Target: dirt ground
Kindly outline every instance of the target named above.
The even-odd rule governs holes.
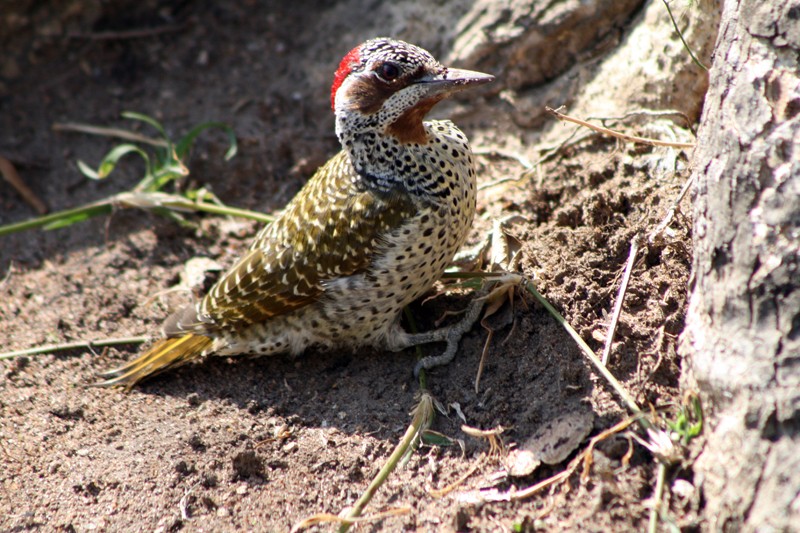
[[[133,357],[140,349],[134,345],[94,351],[85,349],[0,360],[0,531],[86,531],[284,531],[317,512],[337,514],[360,496],[403,434],[419,388],[412,374],[416,353],[308,353],[301,358],[214,359],[159,376],[129,392],[87,387],[99,372]],[[0,154],[12,161],[29,186],[54,210],[76,206],[134,186],[140,166],[132,160],[104,182],[89,181],[76,170],[76,158],[96,164],[115,140],[52,130],[53,123],[74,122],[130,128],[119,114],[127,109],[158,117],[174,135],[208,119],[231,124],[240,142],[240,153],[226,164],[224,135],[202,135],[189,164],[192,173],[184,187],[205,186],[230,205],[267,212],[279,210],[319,165],[338,150],[329,105],[329,81],[341,55],[364,38],[387,33],[420,44],[445,60],[457,34],[436,32],[469,12],[469,2],[437,3],[429,11],[363,2],[383,24],[352,21],[357,2],[120,2],[114,9],[100,1],[76,0],[60,3],[15,2],[0,27]],[[433,428],[464,446],[422,446],[382,487],[365,514],[406,506],[409,512],[357,527],[368,530],[643,530],[647,522],[655,479],[653,456],[619,436],[600,443],[588,480],[576,473],[566,483],[522,501],[476,503],[465,496],[478,489],[520,490],[559,472],[578,453],[521,477],[508,476],[504,456],[485,458],[488,442],[465,435],[453,404],[458,404],[469,426],[486,429],[502,426],[505,446],[517,449],[540,430],[567,419],[579,421],[565,439],[577,436],[578,448],[628,415],[623,404],[590,367],[572,339],[533,298],[519,294],[515,305],[491,320],[497,327],[477,394],[473,385],[487,332],[478,326],[463,339],[456,361],[428,375],[430,392],[450,413],[436,417]],[[687,173],[659,170],[667,151],[590,136],[556,151],[529,173],[512,154],[537,162],[547,141],[567,138],[573,130],[542,114],[543,106],[571,103],[586,69],[601,68],[595,60],[626,39],[643,13],[633,8],[562,75],[537,84],[511,83],[504,77],[510,55],[481,59],[481,69],[499,74],[496,84],[440,106],[433,115],[452,118],[471,138],[479,164],[479,215],[470,242],[479,242],[497,217],[523,215],[508,231],[523,244],[519,272],[536,280],[536,286],[599,354],[632,237],[655,228],[679,193]],[[61,230],[24,232],[0,238],[0,345],[4,351],[72,341],[154,334],[177,296],[156,296],[178,283],[186,261],[203,256],[228,266],[246,247],[258,224],[212,216],[195,216],[196,230],[139,211],[121,211]],[[677,401],[681,365],[674,348],[683,324],[691,258],[691,221],[679,213],[662,243],[649,245],[634,268],[609,366],[643,407]],[[420,328],[430,328],[444,311],[463,308],[470,296],[455,294],[412,306]],[[0,224],[24,220],[36,214],[10,186],[0,181]],[[677,527],[696,529],[691,505],[675,497],[668,512]],[[691,471],[671,469],[668,482],[691,486]],[[429,492],[455,482],[477,467],[451,494],[438,498]],[[672,163],[685,167],[687,155],[680,152]],[[523,176],[495,186],[496,180]]]

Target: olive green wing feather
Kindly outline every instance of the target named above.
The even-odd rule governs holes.
[[[346,155],[344,151],[333,158],[317,172],[279,217],[260,232],[250,249],[215,285],[196,308],[185,312],[164,329],[170,335],[186,331],[205,332],[221,329],[238,329],[293,311],[319,299],[324,294],[324,282],[366,270],[372,261],[376,250],[382,245],[384,236],[400,226],[418,210],[409,197],[381,195],[359,186],[357,176]]]

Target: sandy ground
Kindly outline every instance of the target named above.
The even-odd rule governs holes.
[[[76,350],[0,361],[0,531],[178,531],[287,530],[306,517],[322,512],[336,514],[354,503],[405,432],[419,387],[412,374],[416,353],[308,353],[299,358],[215,359],[156,377],[130,392],[85,387],[102,371],[136,355],[136,345],[101,350]],[[202,135],[189,163],[192,173],[184,187],[206,186],[228,204],[268,212],[280,209],[320,164],[338,150],[328,100],[329,79],[340,57],[370,29],[348,27],[346,9],[321,3],[269,6],[254,2],[221,2],[212,7],[149,3],[112,12],[92,2],[73,1],[63,8],[20,6],[22,21],[8,33],[0,90],[0,153],[11,160],[37,195],[54,210],[75,206],[132,187],[141,165],[132,159],[104,182],[89,181],[76,171],[75,159],[96,163],[115,142],[111,139],[51,131],[55,122],[74,122],[130,127],[119,112],[130,109],[157,117],[175,135],[206,119],[230,123],[240,140],[240,153],[228,164],[221,159],[226,147],[223,134]],[[508,477],[503,455],[487,457],[488,442],[464,434],[456,403],[470,426],[486,429],[502,426],[505,447],[521,447],[539,431],[568,419],[578,425],[564,432],[581,444],[626,416],[625,408],[589,366],[565,331],[528,295],[521,294],[488,323],[496,329],[477,393],[474,381],[487,334],[479,325],[463,339],[457,361],[428,375],[430,392],[450,413],[436,417],[433,428],[463,445],[421,447],[378,493],[366,514],[406,506],[408,513],[360,527],[370,530],[493,530],[524,529],[641,530],[646,523],[655,476],[654,458],[637,446],[628,461],[629,440],[612,437],[599,445],[588,481],[575,474],[568,483],[519,502],[469,503],[462,494],[477,489],[519,490],[562,470],[575,454],[523,477]],[[526,120],[505,95],[503,78],[496,85],[437,108],[435,115],[450,117],[470,136],[479,155],[479,218],[469,241],[478,243],[498,217],[522,215],[508,230],[521,244],[520,273],[535,279],[539,289],[599,353],[632,236],[655,228],[680,190],[685,176],[655,171],[650,162],[664,152],[593,136],[562,149],[529,174],[508,152],[534,159],[540,130],[571,132],[551,119]],[[228,266],[247,245],[258,224],[212,216],[194,216],[195,230],[145,212],[123,211],[60,230],[27,232],[0,238],[0,346],[9,351],[50,343],[153,334],[179,296],[153,297],[177,284],[188,259],[205,256]],[[612,369],[642,405],[662,405],[676,399],[681,365],[674,348],[683,320],[691,256],[690,221],[678,215],[664,244],[649,245],[635,267],[611,360]],[[430,328],[445,310],[463,309],[471,295],[456,293],[412,306],[420,328]],[[24,220],[35,214],[8,185],[0,183],[0,223]],[[88,34],[164,26],[168,31],[139,38],[90,39]],[[430,495],[476,468],[449,496]],[[412,24],[397,36],[415,40]],[[490,187],[498,179],[522,176],[519,180]],[[692,476],[678,469],[669,481]]]

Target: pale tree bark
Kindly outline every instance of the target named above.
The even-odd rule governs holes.
[[[681,349],[685,358],[686,387],[698,387],[705,404],[707,440],[695,463],[696,480],[705,495],[704,522],[710,530],[797,531],[800,527],[800,287],[800,85],[800,1],[729,0],[724,3],[720,30],[693,164],[696,182],[694,282]]]

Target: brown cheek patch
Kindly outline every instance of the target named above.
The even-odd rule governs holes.
[[[439,102],[442,98],[431,98],[422,101],[415,106],[407,110],[402,114],[391,124],[386,128],[386,133],[393,136],[400,142],[406,144],[416,143],[421,144],[427,143],[428,137],[423,125],[423,121],[425,117],[434,105]]]
[[[370,79],[361,79],[352,84],[348,92],[347,98],[350,103],[350,108],[358,111],[364,114],[373,114],[379,110],[387,99],[395,92],[387,86]]]

